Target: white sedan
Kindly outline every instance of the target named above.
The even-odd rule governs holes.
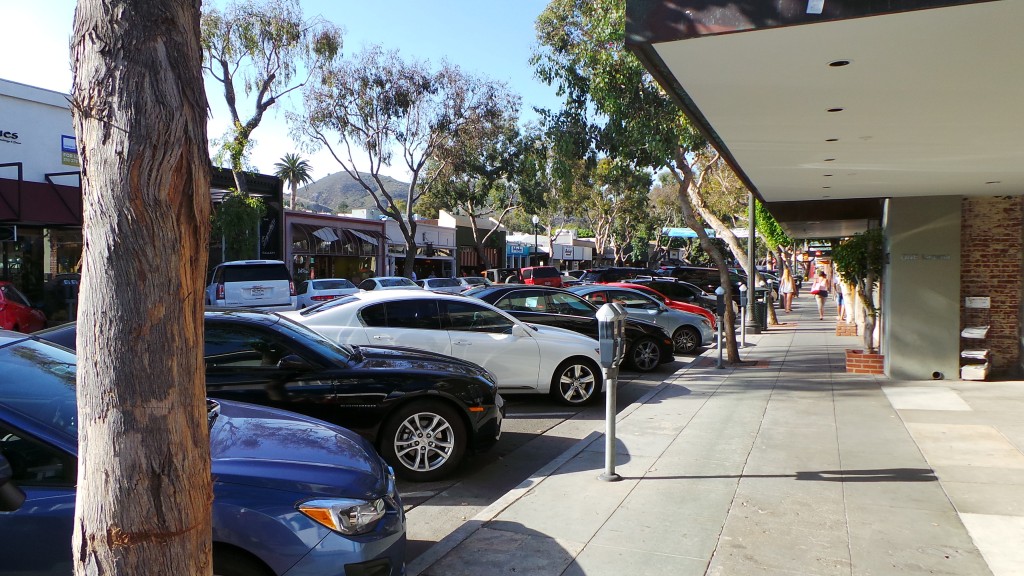
[[[349,280],[341,278],[330,278],[326,279],[314,279],[301,282],[296,290],[297,302],[297,308],[301,309],[342,296],[355,293],[360,290]]]
[[[565,329],[524,323],[488,303],[458,295],[419,290],[363,292],[283,315],[306,325],[330,339],[346,345],[386,345],[423,349],[464,359],[482,366],[494,375],[501,393],[548,393],[557,400],[568,405],[579,405],[597,399],[603,389],[598,344],[596,340]]]

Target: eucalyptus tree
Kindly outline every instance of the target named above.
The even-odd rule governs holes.
[[[294,115],[292,124],[298,135],[313,148],[324,147],[347,174],[372,196],[379,211],[396,221],[408,247],[402,272],[411,278],[416,254],[416,223],[413,216],[417,203],[433,186],[452,160],[450,156],[456,142],[469,137],[481,126],[494,125],[516,102],[504,84],[472,76],[444,61],[437,70],[430,70],[427,64],[402,59],[397,51],[387,51],[378,46],[369,46],[350,60],[340,61],[328,69],[322,69],[304,91],[305,110],[303,115]],[[395,164],[410,178],[403,198],[390,194],[381,179],[382,170]]]
[[[684,222],[696,232],[704,249],[712,258],[721,273],[721,283],[727,298],[732,298],[726,259],[710,239],[690,200],[692,193],[699,193],[708,174],[693,164],[693,153],[703,149],[708,144],[635,57],[624,48],[625,4],[618,0],[553,0],[537,20],[539,47],[533,58],[537,75],[544,81],[557,86],[564,99],[562,110],[554,116],[565,126],[586,126],[580,137],[591,141],[596,152],[657,171],[667,169],[677,187]],[[739,361],[739,355],[733,326],[735,319],[732,307],[726,306],[725,332],[729,362]]]
[[[202,14],[202,46],[205,56],[203,67],[207,75],[220,85],[231,119],[231,126],[224,138],[223,148],[234,176],[237,191],[245,192],[244,162],[253,144],[252,135],[269,109],[289,94],[302,88],[314,73],[333,64],[341,55],[343,43],[341,29],[319,17],[306,19],[297,0],[230,0],[223,11],[210,6]],[[252,109],[242,110],[249,103]]]
[[[206,272],[210,206],[210,166],[207,145],[207,102],[202,81],[199,2],[195,0],[78,0],[71,43],[73,123],[80,151],[84,207],[82,276],[78,316],[77,424],[78,438],[77,494],[72,542],[75,575],[210,574],[212,489],[203,356],[203,285]],[[53,366],[55,376],[67,376],[63,366]]]
[[[297,187],[301,184],[306,184],[312,182],[312,168],[307,160],[301,158],[298,154],[290,153],[286,153],[279,162],[275,163],[275,174],[290,186],[290,201],[289,208],[295,210],[296,201]]]

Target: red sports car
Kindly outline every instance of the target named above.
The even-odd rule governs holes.
[[[43,329],[46,324],[46,316],[41,310],[32,306],[27,299],[12,283],[5,281],[0,281],[0,328],[28,333]]]
[[[685,302],[670,299],[665,295],[658,291],[644,284],[637,284],[620,282],[618,283],[609,283],[610,286],[616,286],[624,288],[629,288],[641,291],[653,297],[667,306],[677,310],[698,314],[708,319],[711,323],[713,330],[717,325],[715,315],[705,308]]]

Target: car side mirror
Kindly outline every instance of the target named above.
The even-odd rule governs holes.
[[[13,483],[13,471],[7,459],[0,453],[0,512],[11,512],[19,509],[25,501],[26,497],[25,493]]]
[[[512,329],[512,336],[517,338],[524,337],[528,335],[527,329],[523,326],[519,324],[513,324]]]
[[[290,354],[285,356],[278,362],[277,367],[280,369],[302,371],[310,370],[311,366],[305,359],[295,354]]]

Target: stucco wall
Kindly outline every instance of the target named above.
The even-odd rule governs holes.
[[[884,342],[888,376],[895,379],[924,380],[936,377],[959,379],[960,321],[960,260],[961,197],[931,197],[927,198],[900,198],[888,200],[885,228],[889,262],[885,274],[885,299],[883,307],[886,316]]]

